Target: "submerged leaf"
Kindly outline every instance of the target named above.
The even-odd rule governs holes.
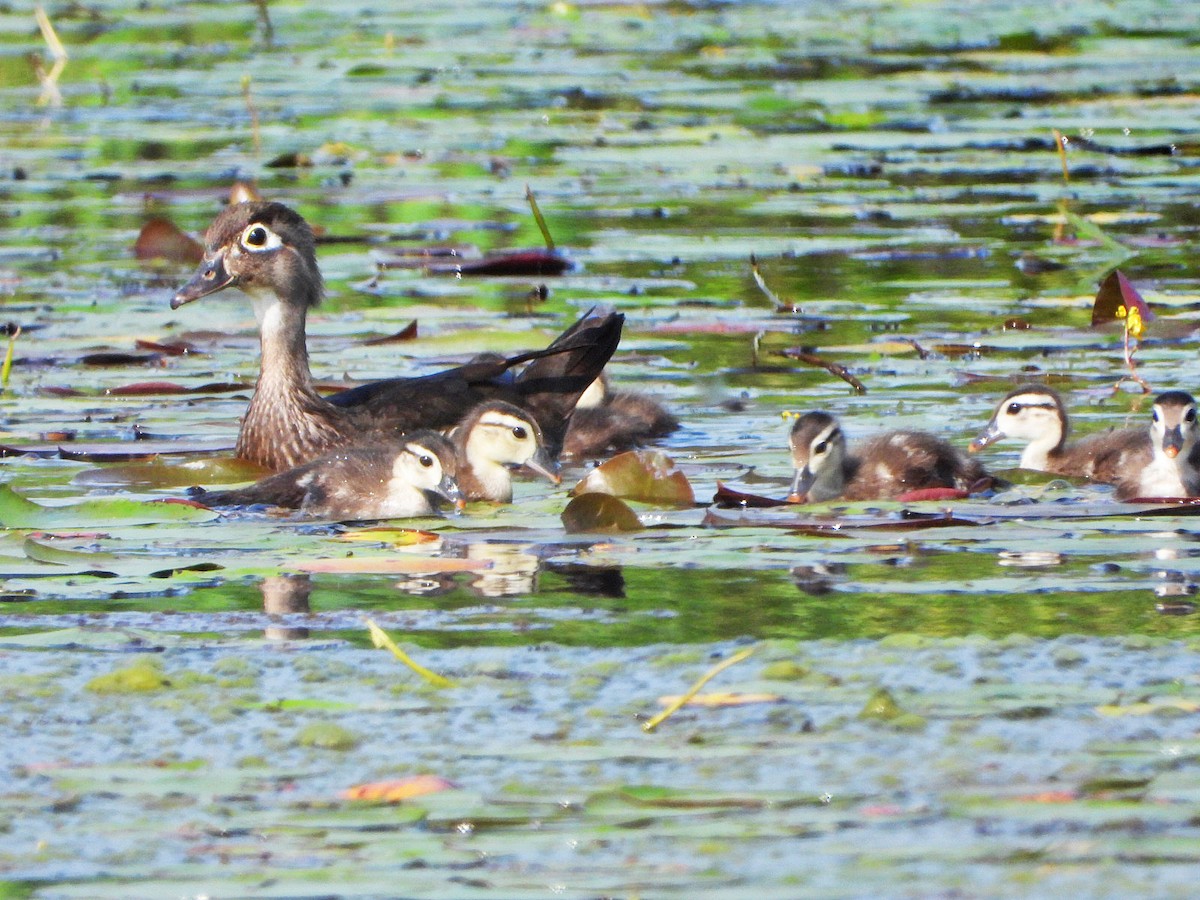
[[[584,493],[572,499],[560,516],[567,533],[591,533],[630,532],[641,531],[644,527],[636,513],[626,504],[618,498],[606,493]]]
[[[674,461],[659,451],[639,450],[619,454],[593,470],[577,485],[573,492],[576,497],[589,493],[610,494],[617,497],[645,502],[692,506],[695,502],[694,493],[685,475],[675,467]]]

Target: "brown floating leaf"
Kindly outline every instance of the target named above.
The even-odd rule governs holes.
[[[1128,310],[1136,309],[1142,321],[1154,320],[1154,315],[1142,297],[1123,273],[1119,270],[1114,270],[1102,282],[1094,301],[1091,324],[1094,326],[1127,318]]]
[[[713,503],[719,506],[727,508],[769,508],[788,504],[789,500],[771,498],[742,492],[731,489],[719,480],[713,499]]]
[[[182,263],[197,264],[203,259],[203,245],[185,233],[169,220],[162,218],[153,218],[143,226],[134,244],[134,255],[138,260],[159,259]]]
[[[156,354],[136,354],[112,351],[114,352],[100,352],[84,355],[78,359],[79,364],[95,366],[122,366],[152,364],[161,364],[162,358]]]
[[[311,157],[306,154],[298,152],[292,152],[278,155],[264,165],[269,168],[288,168],[309,167],[313,165]]]
[[[104,394],[118,396],[137,396],[187,393],[190,389],[173,382],[152,381],[148,382],[139,382],[105,389]]]
[[[178,341],[163,343],[139,339],[135,343],[136,349],[149,351],[165,355],[174,356],[191,355],[201,353],[194,345],[184,341]]]
[[[396,803],[429,794],[457,788],[455,783],[436,775],[419,775],[387,781],[359,784],[343,791],[339,795],[344,799],[351,800]]]
[[[609,494],[618,497],[646,502],[690,506],[695,504],[694,493],[685,475],[675,467],[674,461],[661,452],[652,450],[637,450],[619,454],[588,473],[572,492],[576,496],[591,493]]]
[[[479,276],[556,276],[562,274],[571,268],[572,264],[568,259],[555,252],[543,250],[524,250],[485,256],[479,260],[465,260],[455,264],[430,266],[429,271],[435,273],[470,275]]]
[[[366,339],[361,342],[364,345],[369,346],[400,342],[410,341],[416,339],[418,335],[418,329],[417,320],[413,319],[409,324],[399,331],[391,335],[382,337]]]
[[[894,499],[899,502],[934,501],[965,499],[970,496],[970,492],[953,488],[939,487],[931,487],[912,491],[897,495]]]
[[[560,517],[567,533],[590,533],[631,532],[643,530],[644,527],[633,510],[621,500],[607,493],[586,493],[575,497],[569,502]]]

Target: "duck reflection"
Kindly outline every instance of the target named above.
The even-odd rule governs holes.
[[[534,550],[534,545],[523,543],[482,542],[469,544],[466,549],[466,559],[490,561],[491,566],[478,574],[470,586],[472,591],[483,597],[490,598],[514,596],[536,592],[540,561]]]
[[[271,617],[281,617],[291,614],[301,613],[305,614],[311,612],[309,599],[312,589],[311,579],[307,574],[273,576],[265,578],[260,586],[263,597],[264,612]],[[264,637],[269,640],[291,640],[304,639],[309,636],[309,628],[300,626],[277,625],[271,625],[264,629]]]

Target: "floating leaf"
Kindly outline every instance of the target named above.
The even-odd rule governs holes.
[[[349,531],[339,536],[339,540],[346,541],[373,542],[386,543],[395,546],[407,546],[441,541],[441,537],[435,533],[414,529],[387,527],[371,527]]]
[[[626,504],[618,498],[606,493],[585,493],[573,498],[561,514],[561,520],[567,533],[601,533],[641,531],[644,527],[636,513]]]
[[[172,222],[163,218],[154,218],[145,223],[138,235],[134,245],[134,255],[138,260],[161,259],[177,263],[198,264],[203,258],[203,245],[182,231]]]
[[[264,469],[252,463],[232,457],[223,457],[183,461],[156,457],[147,462],[112,465],[84,469],[73,477],[72,482],[80,485],[150,489],[182,488],[200,484],[226,484],[254,480],[264,474]]]
[[[1164,712],[1176,712],[1191,713],[1200,712],[1200,702],[1178,698],[1164,700],[1148,701],[1123,705],[1109,704],[1095,707],[1099,714],[1111,717],[1152,715]]]
[[[400,779],[360,784],[342,791],[339,796],[347,800],[395,803],[434,793],[457,788],[455,783],[435,775],[424,774]]]
[[[520,277],[538,277],[562,275],[572,267],[571,261],[555,252],[543,250],[524,250],[488,255],[478,260],[464,260],[450,265],[433,265],[428,268],[431,273],[476,276]]]
[[[63,506],[42,506],[19,495],[7,484],[0,485],[0,527],[48,529],[83,526],[94,528],[111,524],[152,524],[164,522],[202,522],[216,518],[217,514],[209,510],[188,505],[138,501],[118,498],[94,500]]]
[[[686,477],[664,453],[652,450],[638,450],[619,454],[593,470],[574,488],[573,495],[578,496],[588,493],[603,493],[626,499],[691,507],[695,502],[694,493]]]
[[[790,502],[785,499],[778,499],[737,491],[730,488],[719,480],[712,502],[720,507],[731,508],[769,508],[786,505]]]
[[[382,337],[366,339],[361,342],[364,346],[370,346],[409,341],[416,339],[418,335],[418,327],[417,320],[413,319],[409,324],[399,331],[391,335]]]
[[[18,445],[0,445],[0,457],[28,455],[43,458],[60,458],[88,462],[120,462],[147,461],[159,456],[208,455],[233,450],[233,441],[148,441],[73,443],[69,450],[54,443],[24,444]]]
[[[1124,319],[1128,319],[1130,334],[1136,337],[1141,337],[1135,330],[1134,319],[1132,315],[1135,311],[1140,322],[1152,321],[1155,317],[1148,305],[1124,274],[1118,269],[1114,269],[1101,283],[1093,304],[1091,324],[1094,326]]]

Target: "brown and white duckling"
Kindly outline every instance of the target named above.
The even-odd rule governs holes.
[[[1196,403],[1191,395],[1182,391],[1168,391],[1157,396],[1153,407],[1151,424],[1148,430],[1149,458],[1142,454],[1133,464],[1114,477],[1117,498],[1124,500],[1139,497],[1190,497],[1200,495],[1200,446],[1197,442],[1198,429]]]
[[[457,481],[465,499],[510,503],[514,494],[510,467],[524,466],[557,484],[562,482],[554,464],[549,458],[543,445],[542,432],[532,415],[504,401],[488,401],[477,406],[449,433],[457,452]]]
[[[261,504],[298,509],[315,516],[341,520],[405,518],[436,514],[439,500],[459,505],[463,499],[456,482],[457,452],[449,440],[434,431],[423,430],[392,441],[341,449],[278,474],[268,476],[249,486],[227,491],[209,492],[194,487],[190,494],[209,507],[237,506]]]
[[[801,415],[794,424],[789,437],[795,472],[790,499],[806,498],[810,501],[821,501],[841,497],[848,500],[881,499],[930,488],[948,488],[967,491],[988,475],[981,465],[967,458],[947,442],[931,434],[915,431],[895,431],[872,438],[857,445],[853,453],[848,451],[845,437],[837,420],[827,413],[818,411]]]
[[[1001,399],[988,425],[970,445],[972,453],[1008,437],[1028,441],[1020,460],[1020,467],[1117,485],[1117,496],[1122,499],[1137,496],[1192,496],[1200,489],[1200,476],[1194,454],[1196,423],[1195,403],[1189,394],[1179,391],[1165,392],[1155,399],[1150,428],[1125,428],[1098,433],[1068,444],[1069,420],[1062,397],[1053,389],[1040,385],[1022,385]]]
[[[452,428],[464,410],[485,399],[504,399],[531,412],[540,423],[551,458],[556,457],[577,399],[602,370],[620,340],[622,314],[585,315],[545,349],[504,359],[483,361],[418,378],[397,378],[367,384],[324,398],[313,387],[306,346],[306,315],[324,296],[323,280],[316,260],[314,234],[306,221],[288,206],[274,202],[248,201],[225,208],[206,232],[204,259],[194,277],[171,298],[172,309],[235,286],[251,297],[260,326],[261,358],[259,379],[239,432],[235,454],[278,472],[359,440],[369,432],[397,433],[419,428]],[[505,377],[522,362],[528,364],[514,377]]]
[[[641,446],[650,441],[669,435],[679,427],[679,420],[660,403],[648,395],[627,391],[611,392],[606,375],[601,374],[579,398],[564,440],[563,454],[575,458],[619,452]]]
[[[1120,473],[1148,457],[1150,450],[1150,437],[1146,428],[1128,428],[1097,433],[1068,444],[1069,424],[1068,414],[1060,394],[1049,387],[1028,383],[1014,389],[999,402],[989,424],[970,444],[970,452],[976,452],[1006,438],[1026,441],[1020,460],[1020,467],[1049,473],[1087,478],[1095,481],[1113,482]]]

